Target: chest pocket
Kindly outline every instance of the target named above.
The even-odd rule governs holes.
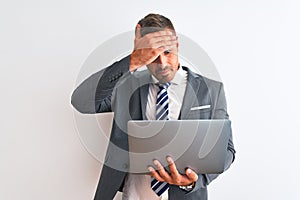
[[[211,117],[211,108],[209,107],[210,108],[197,109],[193,109],[189,111],[187,119],[210,119]]]

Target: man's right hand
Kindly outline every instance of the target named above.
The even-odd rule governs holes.
[[[130,57],[130,70],[131,72],[145,65],[147,65],[151,63],[156,60],[156,59],[160,54],[169,49],[176,48],[177,46],[177,37],[172,31],[168,30],[159,31],[147,34],[142,37],[140,32],[141,26],[137,23],[136,30],[134,44],[134,49]]]

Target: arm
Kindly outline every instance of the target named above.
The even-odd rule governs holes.
[[[166,50],[176,46],[177,42],[177,37],[172,35],[173,33],[169,31],[160,31],[152,33],[147,34],[141,38],[140,29],[141,29],[140,25],[136,25],[136,36],[134,42],[134,47],[133,51],[131,55],[96,73],[91,76],[78,86],[72,95],[71,103],[79,112],[84,113],[91,113],[108,112],[112,111],[111,105],[112,101],[112,93],[114,88],[120,77],[126,77],[128,76],[137,69],[152,62],[162,53]]]
[[[214,93],[216,101],[212,103],[214,103],[214,108],[212,111],[211,119],[229,119],[229,116],[227,112],[227,106],[225,94],[223,84],[219,83],[215,89],[214,87],[214,89],[219,92]],[[197,189],[206,187],[206,186],[216,178],[217,178],[219,174],[198,174],[199,177],[197,183],[196,181],[195,188],[192,190],[197,190]],[[235,158],[235,152],[236,152],[234,148],[232,136],[232,133],[230,133],[230,136],[227,149],[227,152],[225,164],[224,171],[228,169]]]
[[[129,75],[129,64],[130,60],[129,55],[121,60],[102,70],[92,75],[81,83],[75,90],[72,95],[71,99],[71,103],[79,112],[93,114],[91,113],[109,112],[111,111],[111,107],[112,93],[114,88],[121,77],[125,77]]]

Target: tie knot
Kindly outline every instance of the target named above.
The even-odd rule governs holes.
[[[166,89],[172,84],[169,82],[165,83],[158,83],[159,88],[162,89]]]

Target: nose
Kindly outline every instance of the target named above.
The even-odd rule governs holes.
[[[165,57],[163,55],[159,55],[155,61],[155,63],[159,64],[160,67],[163,68],[167,65],[167,62],[165,61],[167,61]]]

